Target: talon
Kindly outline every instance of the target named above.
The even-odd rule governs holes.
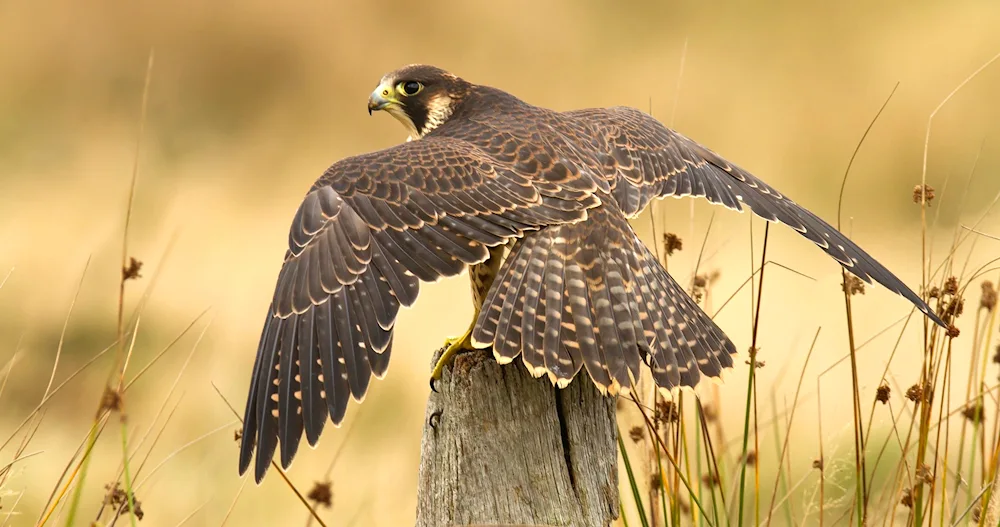
[[[433,392],[438,393],[435,387],[435,382],[441,379],[443,372],[446,367],[450,366],[457,354],[462,352],[473,351],[477,349],[472,342],[472,333],[475,326],[475,318],[473,318],[473,322],[463,335],[459,337],[446,339],[446,343],[447,347],[435,365],[431,374],[430,385]]]

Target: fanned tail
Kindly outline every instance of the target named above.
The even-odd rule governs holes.
[[[736,348],[723,332],[674,280],[633,231],[625,218],[606,206],[591,210],[588,218],[578,223],[548,227],[516,242],[488,294],[472,337],[478,345],[492,345],[498,362],[507,363],[519,357],[535,377],[544,375],[561,388],[570,382],[581,369],[585,369],[601,391],[614,394],[630,390],[640,375],[640,362],[649,365],[656,385],[666,391],[678,386],[695,386],[702,376],[718,377],[723,368],[731,367]]]

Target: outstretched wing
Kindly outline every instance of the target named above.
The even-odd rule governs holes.
[[[263,479],[280,437],[282,466],[290,465],[304,429],[310,444],[315,444],[328,416],[339,425],[349,398],[363,399],[371,376],[381,377],[385,373],[391,349],[393,324],[400,306],[410,306],[417,297],[420,282],[458,274],[466,265],[485,261],[488,248],[541,226],[578,221],[586,217],[586,210],[599,204],[594,180],[540,147],[522,148],[504,158],[461,139],[438,137],[409,142],[386,150],[342,160],[329,168],[310,190],[292,221],[287,251],[261,337],[246,406],[240,458],[240,473],[246,472],[257,446],[256,480]],[[503,136],[484,144],[504,148]]]
[[[907,299],[937,324],[944,326],[943,322],[923,300],[881,264],[832,226],[751,174],[690,139],[667,128],[650,116],[638,110],[625,107],[573,111],[564,113],[579,138],[591,141],[594,149],[603,152],[601,157],[602,169],[613,189],[613,195],[625,214],[631,217],[638,215],[652,199],[670,196],[698,196],[740,212],[744,203],[761,218],[786,224],[817,245],[855,275],[869,283],[873,280]]]

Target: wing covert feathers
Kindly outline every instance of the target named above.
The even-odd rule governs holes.
[[[667,128],[646,113],[630,108],[617,107],[566,112],[568,130],[590,140],[601,162],[601,171],[610,181],[613,196],[626,215],[635,218],[653,198],[690,196],[703,197],[712,202],[740,212],[745,204],[757,215],[767,220],[784,223],[818,246],[853,274],[870,284],[875,281],[908,300],[936,323],[944,327],[944,323],[922,299],[880,263],[832,226],[751,174],[690,139]]]

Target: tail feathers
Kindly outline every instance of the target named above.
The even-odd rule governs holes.
[[[640,375],[640,363],[647,363],[658,386],[666,390],[679,386],[695,386],[702,376],[718,377],[723,368],[732,366],[731,355],[737,351],[731,341],[670,276],[632,230],[625,218],[603,208],[593,209],[585,222],[548,227],[517,241],[486,298],[472,338],[480,345],[492,345],[498,362],[510,362],[519,356],[534,376],[546,375],[556,386],[565,386],[584,368],[601,391],[613,394],[630,390]]]

